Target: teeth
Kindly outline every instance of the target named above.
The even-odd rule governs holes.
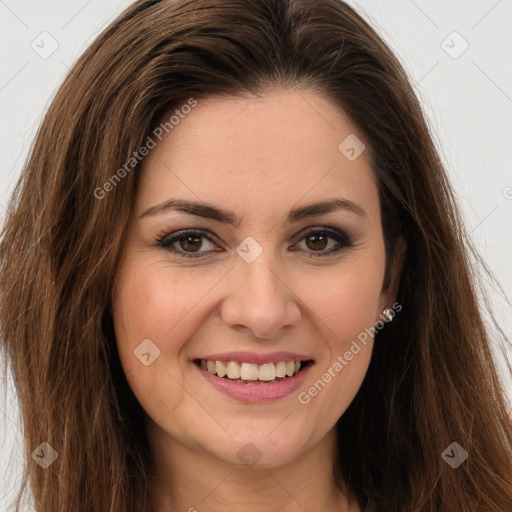
[[[230,379],[237,379],[241,378],[241,371],[240,366],[237,362],[231,361],[229,361],[227,365],[227,377]]]
[[[215,374],[216,372],[216,365],[215,361],[207,361],[207,371],[210,373]]]
[[[216,361],[216,372],[219,377],[224,377],[227,373],[227,368],[223,361]]]
[[[244,362],[240,364],[235,361],[226,362],[222,361],[200,360],[200,366],[211,374],[235,380],[253,381],[257,380],[262,381],[273,381],[277,378],[291,377],[299,372],[301,361],[282,361],[275,363],[265,363],[260,365]]]
[[[240,378],[243,380],[258,380],[259,371],[258,370],[258,365],[254,364],[246,363],[242,363],[240,367]]]
[[[280,362],[278,362],[275,366],[276,373],[276,377],[278,377],[282,378],[286,376],[286,369],[287,367],[286,362],[282,361]]]
[[[268,364],[263,364],[259,366],[259,380],[266,381],[268,381],[275,380],[276,376],[276,372],[275,365],[272,363],[266,363]]]

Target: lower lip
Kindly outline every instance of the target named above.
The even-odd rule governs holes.
[[[284,380],[276,383],[263,384],[239,383],[213,375],[193,362],[191,363],[209,383],[219,391],[232,398],[239,401],[255,403],[258,402],[270,402],[278,400],[289,395],[298,389],[302,384],[314,363],[310,363],[295,375]]]

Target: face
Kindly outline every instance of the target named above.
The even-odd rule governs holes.
[[[374,339],[366,334],[382,316],[382,309],[393,305],[393,298],[382,290],[385,267],[385,252],[376,179],[362,145],[364,138],[347,117],[328,100],[311,91],[277,91],[260,100],[254,97],[228,97],[199,100],[144,158],[132,217],[113,294],[115,331],[121,362],[130,386],[147,415],[148,432],[164,441],[229,464],[240,464],[245,455],[258,457],[261,468],[293,461],[325,439],[358,392],[369,364]],[[267,381],[235,382],[240,367],[243,379],[271,379],[296,366],[292,361],[302,361],[298,374]],[[200,203],[228,213],[229,220],[211,209],[187,206],[184,202]],[[209,373],[225,369],[233,379]],[[331,205],[306,209],[317,202]],[[212,360],[201,369],[200,359]]]

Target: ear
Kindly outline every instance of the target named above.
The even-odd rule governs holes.
[[[389,279],[387,289],[383,289],[381,292],[380,309],[377,314],[380,315],[384,308],[391,308],[395,302],[397,297],[400,278],[407,250],[407,243],[403,237],[398,237],[394,239],[393,258],[390,263],[389,274]]]

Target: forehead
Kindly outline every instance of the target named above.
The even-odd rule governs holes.
[[[358,152],[362,150],[363,137],[342,110],[329,100],[311,91],[278,91],[261,98],[250,96],[215,97],[197,100],[197,104],[185,114],[175,118],[178,122],[164,130],[161,139],[143,160],[136,207],[139,211],[170,197],[180,197],[223,204],[229,203],[232,209],[268,208],[269,213],[279,206],[289,206],[302,202],[310,202],[340,195],[349,200],[365,203],[367,208],[375,208],[378,201],[376,179],[371,167],[368,152],[364,151],[355,159],[347,158],[345,140]]]

